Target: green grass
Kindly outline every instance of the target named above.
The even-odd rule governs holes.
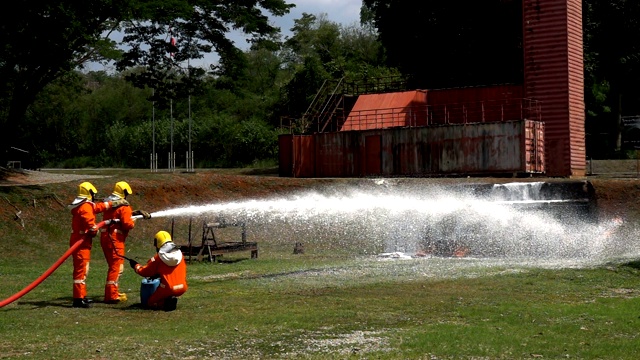
[[[638,270],[628,264],[616,264],[588,269],[549,270],[530,268],[511,273],[502,269],[473,269],[474,277],[428,278],[406,271],[398,276],[393,269],[414,266],[360,259],[336,259],[263,251],[261,258],[252,260],[239,254],[220,263],[194,263],[189,266],[189,291],[180,299],[178,311],[166,313],[141,310],[138,306],[140,278],[127,268],[121,282],[130,299],[128,303],[119,305],[96,304],[90,309],[71,309],[71,268],[69,260],[38,287],[18,300],[0,309],[0,352],[6,357],[49,359],[77,359],[98,358],[121,359],[182,358],[375,358],[380,359],[437,358],[579,358],[634,359],[638,348],[637,330],[639,325],[638,300],[640,280]],[[4,257],[0,269],[3,285],[1,294],[5,299],[39,276],[48,264],[30,261],[9,261]],[[100,301],[106,266],[99,248],[94,248],[92,267],[88,281],[89,293]],[[422,259],[409,262],[425,262],[433,259]]]
[[[471,260],[431,258],[393,261],[381,261],[361,251],[363,244],[336,243],[322,247],[306,246],[304,255],[293,255],[293,239],[267,238],[258,231],[259,259],[249,259],[249,252],[226,255],[219,263],[195,262],[188,265],[189,291],[179,300],[176,312],[145,311],[138,307],[141,278],[126,266],[120,289],[130,295],[127,304],[110,305],[101,303],[107,267],[96,237],[87,287],[90,296],[98,302],[90,309],[71,309],[71,260],[67,261],[39,286],[16,301],[0,309],[0,358],[37,359],[478,359],[636,359],[639,348],[638,330],[640,326],[640,263],[624,260],[587,268],[546,269],[517,265],[490,265],[484,259]],[[34,281],[62,255],[68,246],[69,214],[53,201],[27,212],[28,199],[50,193],[53,187],[3,190],[3,196],[22,207],[27,226],[23,229],[8,215],[0,223],[0,300],[6,299]],[[167,226],[169,219],[153,219],[136,227],[127,242],[128,255],[142,262],[152,255],[151,236],[156,229]]]

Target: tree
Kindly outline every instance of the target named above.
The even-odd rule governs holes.
[[[397,67],[406,75],[413,75],[416,81],[415,87],[436,88],[522,82],[522,0],[490,0],[478,1],[460,0],[411,2],[400,0],[363,0],[362,21],[373,24],[378,30],[380,40],[386,51],[389,66]]]
[[[595,146],[594,142],[606,143],[608,148],[597,155],[608,155],[620,152],[622,127],[621,118],[623,114],[634,115],[640,114],[640,107],[638,103],[640,92],[637,88],[640,76],[640,3],[635,1],[621,0],[605,1],[583,0],[584,53],[585,57],[585,80],[588,115],[587,122],[587,132],[592,134],[590,143]],[[600,133],[608,134],[607,138],[601,138]],[[600,109],[611,110],[606,112]]]
[[[189,60],[202,58],[207,53],[214,51],[220,56],[220,66],[212,65],[210,69],[214,75],[224,74],[232,78],[240,75],[245,67],[245,59],[242,53],[228,37],[230,30],[240,30],[250,36],[249,42],[258,42],[269,38],[278,33],[280,29],[270,25],[269,18],[263,11],[279,16],[285,15],[295,5],[287,4],[282,0],[217,1],[205,0],[175,0],[171,2],[162,1],[162,6],[157,6],[156,1],[151,2],[155,6],[141,6],[135,10],[131,20],[123,24],[125,35],[122,42],[128,49],[117,63],[118,70],[135,67],[140,70],[129,74],[128,79],[140,87],[150,87],[155,90],[154,100],[163,100],[159,104],[166,103],[177,96],[185,96],[197,90],[206,72],[201,68],[196,68],[189,65]]]
[[[11,3],[11,9],[0,13],[0,33],[3,39],[0,54],[0,106],[3,110],[0,114],[0,125],[2,129],[2,143],[5,148],[12,146],[23,146],[27,140],[20,136],[22,123],[26,110],[46,85],[89,60],[114,56],[112,49],[113,42],[108,39],[109,34],[116,29],[118,22],[127,16],[131,0],[92,0],[80,1],[21,0]],[[1,152],[0,159],[5,160],[5,151]]]
[[[326,14],[314,15],[303,13],[301,18],[294,20],[293,36],[285,41],[283,48],[284,67],[292,74],[291,80],[286,84],[284,91],[283,111],[293,118],[302,116],[322,85],[327,80],[335,80],[343,78],[351,82],[363,81],[378,76],[397,74],[395,70],[387,67],[384,63],[385,58],[372,27],[367,25],[359,26],[352,25],[342,26],[326,19]]]
[[[137,85],[159,86],[172,76],[177,76],[173,65],[189,58],[199,58],[204,53],[215,50],[220,54],[223,63],[232,69],[235,55],[241,53],[228,38],[229,29],[238,29],[257,38],[277,31],[263,11],[279,16],[286,14],[292,6],[283,0],[214,1],[208,0],[151,0],[147,1],[127,0],[19,0],[11,3],[11,11],[3,11],[0,17],[0,27],[3,40],[0,58],[0,120],[3,147],[19,146],[29,140],[20,135],[26,110],[46,85],[90,60],[117,58],[116,43],[108,38],[112,32],[124,28],[125,34],[122,44],[127,48],[118,62],[119,70],[139,66],[138,77],[131,77]],[[192,89],[202,72],[190,68],[180,82],[185,89]],[[166,38],[168,33],[180,40],[173,49]],[[166,53],[174,52],[175,57],[167,59]]]

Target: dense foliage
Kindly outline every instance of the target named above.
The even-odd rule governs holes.
[[[371,18],[380,35],[380,40],[386,49],[391,64],[399,67],[405,74],[412,74],[415,78],[415,86],[419,88],[436,88],[516,83],[522,83],[522,0],[490,0],[478,1],[460,0],[411,2],[400,0],[364,0],[362,4],[369,9]]]
[[[136,86],[149,86],[158,90],[153,93],[156,98],[165,99],[190,91],[198,86],[204,70],[187,68],[186,76],[181,76],[174,64],[184,58],[198,58],[215,48],[224,63],[235,64],[235,58],[240,52],[228,38],[228,33],[231,29],[243,31],[254,42],[279,32],[271,23],[268,15],[283,16],[293,6],[282,0],[251,0],[239,2],[200,0],[86,0],[81,2],[66,0],[19,0],[12,3],[11,11],[4,11],[0,17],[0,29],[3,39],[0,55],[0,119],[3,149],[0,160],[7,160],[9,155],[6,150],[12,147],[31,148],[39,146],[44,134],[26,125],[27,110],[47,86],[60,86],[62,77],[72,77],[71,73],[89,61],[116,60],[119,69],[129,71],[126,75]],[[124,33],[119,50],[109,35],[118,30]],[[73,129],[76,139],[95,136],[83,132],[87,127],[80,126]],[[167,41],[167,37],[179,36],[188,40],[180,45]],[[167,52],[175,54],[175,58],[166,56]],[[57,80],[61,80],[57,85],[52,84]]]
[[[167,167],[169,151],[175,151],[178,167],[185,166],[186,151],[193,149],[197,167],[273,164],[277,158],[277,135],[290,124],[288,118],[301,118],[325,81],[343,78],[353,82],[366,82],[380,77],[403,74],[411,79],[413,88],[437,88],[522,82],[521,0],[422,2],[363,0],[360,25],[342,25],[329,21],[325,15],[302,14],[291,29],[291,35],[284,38],[267,17],[285,15],[292,5],[282,0],[256,0],[244,2],[167,0],[91,0],[78,4],[66,0],[17,2],[20,12],[4,12],[0,24],[5,40],[0,57],[0,122],[5,150],[14,147],[28,150],[32,166],[104,166],[147,167],[153,150],[159,155],[159,167]],[[599,157],[623,156],[620,140],[622,115],[640,114],[640,93],[634,85],[638,76],[638,24],[640,5],[625,0],[602,2],[583,0],[585,55],[585,89],[587,109],[587,156]],[[221,61],[209,68],[190,67],[190,61],[214,51]],[[228,37],[232,28],[246,32],[251,47],[241,51]],[[81,67],[89,61],[114,62],[116,72],[88,71]],[[123,34],[120,51],[109,36],[114,30]],[[5,151],[0,154],[4,161],[13,154]]]
[[[35,163],[48,166],[77,167],[91,166],[148,167],[153,148],[158,156],[158,168],[167,168],[169,151],[174,150],[177,167],[185,167],[187,150],[192,149],[196,167],[231,167],[253,165],[274,165],[277,158],[277,135],[289,125],[283,118],[301,116],[324,80],[340,77],[359,79],[398,73],[384,66],[375,33],[369,28],[355,25],[345,26],[328,21],[325,17],[305,14],[296,23],[289,38],[282,42],[277,33],[255,42],[245,51],[234,51],[230,59],[207,72],[198,68],[198,79],[189,79],[189,72],[179,66],[187,59],[178,57],[181,50],[177,49],[173,60],[166,51],[160,54],[165,68],[139,64],[115,73],[76,71],[59,78],[41,92],[25,117],[24,125],[33,141],[29,148],[36,156]],[[172,76],[173,81],[166,81],[159,85],[153,82],[161,76]],[[173,67],[175,72],[164,71]]]

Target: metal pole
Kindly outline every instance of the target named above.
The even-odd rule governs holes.
[[[192,128],[191,109],[191,97],[189,93],[188,100],[188,113],[189,129],[188,138],[188,153],[192,155],[191,144],[192,140],[191,135]],[[187,59],[187,64],[188,74],[190,77],[190,63],[189,59]],[[187,170],[190,171],[194,171],[192,164],[194,163],[188,163],[188,167],[191,167]]]
[[[173,151],[173,136],[174,128],[173,117],[173,113],[172,98],[170,101],[170,118],[171,122],[170,131],[170,159],[172,159]],[[172,172],[173,170],[173,161],[170,160],[169,164],[169,168]]]
[[[157,171],[157,160],[153,158],[157,157],[156,156],[155,147],[155,100],[153,100],[152,103],[152,153],[151,166],[151,170],[152,172]],[[153,89],[152,96],[153,98],[155,95],[155,89]]]

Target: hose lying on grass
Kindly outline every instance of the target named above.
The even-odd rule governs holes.
[[[5,306],[9,304],[23,296],[32,290],[37,286],[55,271],[86,239],[86,238],[76,242],[46,271],[39,277],[33,282],[22,290],[6,299],[0,302],[0,308]],[[105,226],[105,220],[95,225],[98,229]]]

